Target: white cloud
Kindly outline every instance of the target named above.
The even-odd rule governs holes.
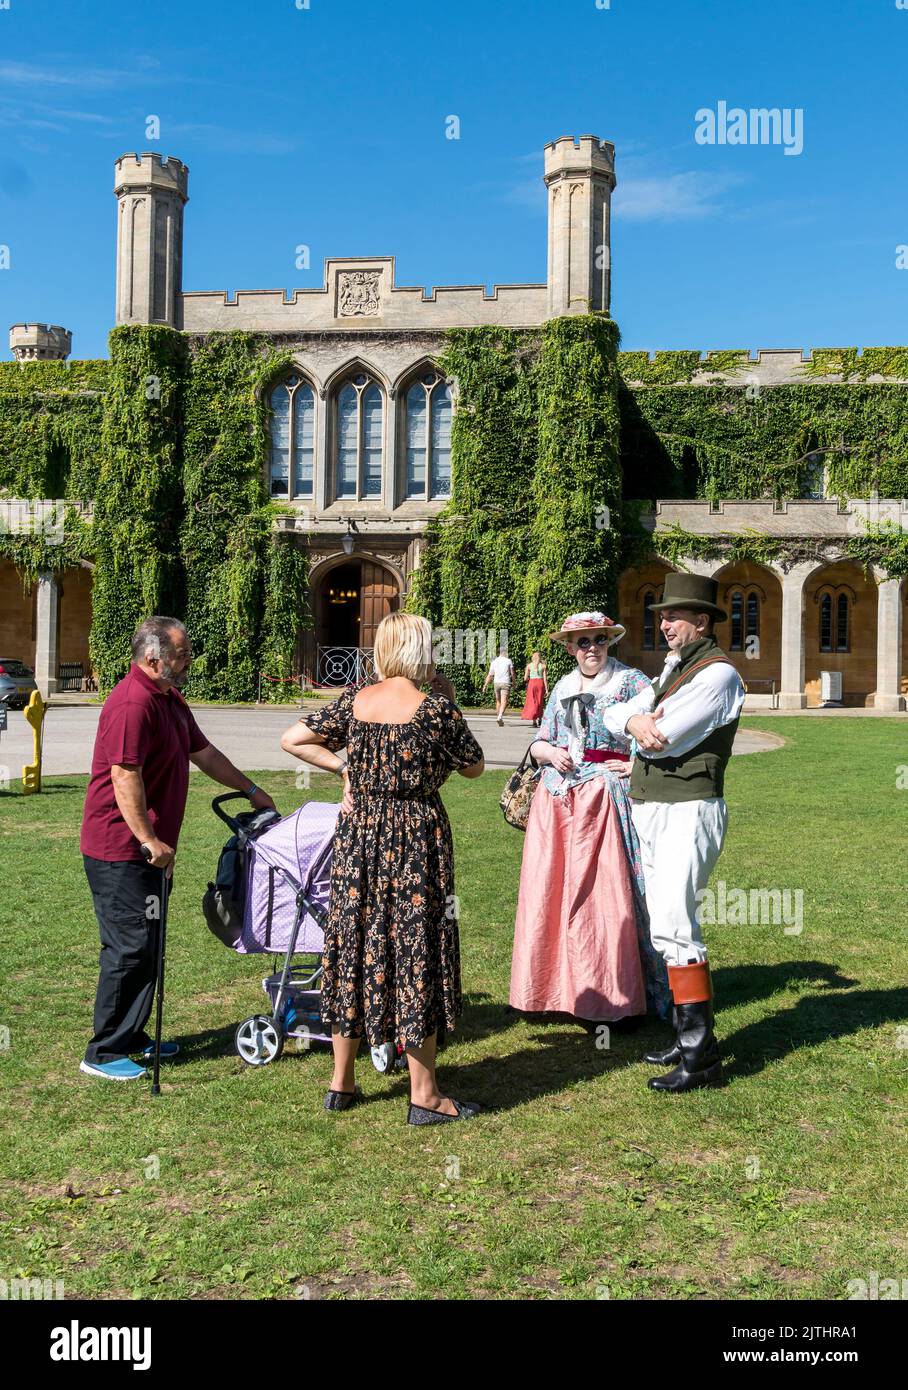
[[[723,211],[723,195],[732,188],[746,181],[742,175],[714,174],[691,171],[675,174],[630,177],[619,181],[613,199],[614,214],[626,221],[689,220],[699,219]]]

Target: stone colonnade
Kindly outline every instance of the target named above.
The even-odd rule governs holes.
[[[806,676],[805,592],[808,579],[824,565],[815,561],[796,563],[786,571],[773,563],[766,566],[779,580],[782,587],[781,679],[778,700],[778,709],[798,710],[807,707]],[[877,583],[877,675],[873,701],[874,708],[892,711],[905,711],[907,698],[901,693],[901,660],[903,637],[903,619],[900,578],[889,578],[883,571],[874,568],[874,577]],[[684,567],[691,572],[711,577],[727,566],[727,560],[708,561],[684,559]]]

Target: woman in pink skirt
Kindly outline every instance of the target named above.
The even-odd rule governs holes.
[[[609,650],[626,631],[599,611],[572,614],[550,638],[564,643],[578,664],[552,690],[531,755],[543,768],[531,806],[524,847],[513,951],[510,1005],[521,1012],[564,1012],[581,1020],[610,1023],[652,1012],[666,1018],[671,1004],[664,961],[652,948],[645,906],[642,867],[627,794],[630,741],[608,731],[604,713],[650,686],[650,678],[610,657]]]

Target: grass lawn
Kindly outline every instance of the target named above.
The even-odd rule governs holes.
[[[234,958],[205,929],[198,903],[223,841],[223,828],[209,810],[212,784],[194,774],[170,918],[165,1031],[184,1048],[156,1100],[145,1083],[109,1084],[79,1075],[96,981],[97,935],[77,842],[85,778],[53,778],[39,797],[0,794],[2,992],[0,1022],[11,1034],[0,1056],[0,1275],[64,1279],[67,1297],[186,1297],[846,1298],[851,1279],[908,1277],[906,878],[908,790],[897,789],[898,767],[908,765],[908,728],[903,720],[746,719],[788,740],[783,749],[734,759],[729,775],[730,831],[716,875],[731,887],[803,890],[803,933],[770,924],[707,926],[728,1086],[678,1097],[649,1093],[641,1053],[667,1032],[658,1023],[597,1049],[595,1037],[572,1024],[517,1021],[505,1009],[522,835],[505,824],[497,804],[505,773],[449,781],[444,794],[454,829],[466,1006],[462,1026],[442,1057],[441,1084],[490,1108],[473,1122],[429,1130],[406,1127],[406,1078],[378,1076],[366,1057],[358,1067],[366,1102],[344,1115],[322,1111],[331,1062],[324,1052],[288,1052],[272,1067],[248,1069],[232,1051],[235,1024],[263,1006],[267,958]],[[255,774],[286,812],[305,799],[290,773]],[[315,777],[311,796],[336,800],[338,782]]]

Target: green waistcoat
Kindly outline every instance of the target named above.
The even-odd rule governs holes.
[[[730,757],[739,719],[735,720],[714,730],[694,748],[679,757],[666,756],[652,760],[641,754],[635,758],[630,783],[629,794],[634,801],[654,801],[674,803],[722,796],[724,792],[724,773]],[[657,710],[663,692],[670,687],[678,688],[691,679],[699,663],[710,657],[732,664],[711,635],[685,645],[680,650],[680,663],[655,685],[653,711]]]

